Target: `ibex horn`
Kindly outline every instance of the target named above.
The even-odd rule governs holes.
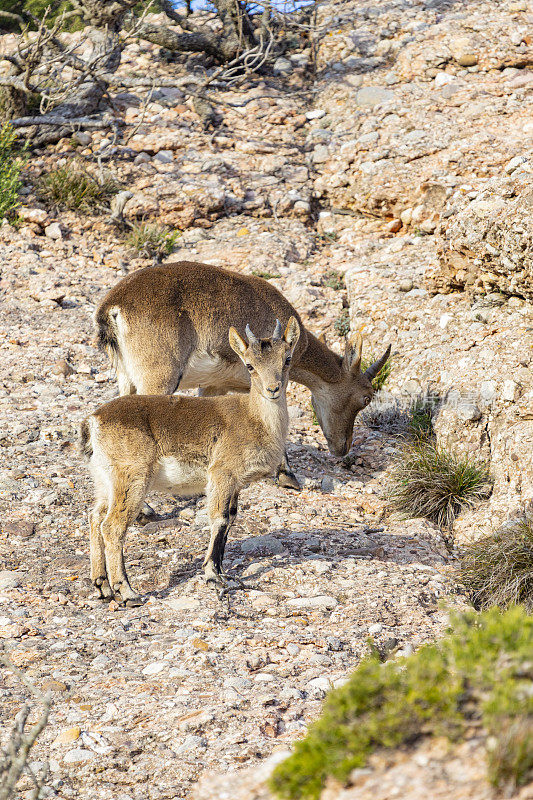
[[[375,361],[372,365],[368,367],[364,374],[369,380],[373,380],[377,375],[383,367],[387,361],[390,355],[391,351],[391,346],[390,344],[384,355],[379,359]]]
[[[283,332],[281,324],[279,320],[280,319],[276,319],[276,323],[275,328],[273,334],[273,339],[276,340],[280,340],[282,337]]]
[[[352,344],[352,360],[350,366],[351,370],[358,372],[361,362],[363,342],[363,338],[360,332],[356,332],[355,340]]]
[[[257,343],[257,338],[253,333],[250,328],[248,324],[247,323],[245,330],[246,335],[248,339],[249,344],[252,345]]]

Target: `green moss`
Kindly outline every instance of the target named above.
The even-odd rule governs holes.
[[[533,639],[533,620],[522,608],[516,607],[504,613],[495,609],[480,615],[470,613],[453,619],[453,631],[439,643],[424,646],[411,657],[381,664],[375,657],[362,662],[345,685],[331,692],[326,700],[321,717],[309,730],[307,736],[296,744],[293,755],[277,767],[271,779],[271,788],[280,797],[290,800],[317,800],[329,776],[345,782],[352,769],[364,766],[370,754],[378,748],[393,748],[413,742],[423,735],[446,735],[452,740],[459,740],[467,728],[478,723],[490,737],[496,739],[507,755],[499,758],[504,769],[489,766],[489,777],[499,786],[502,780],[519,786],[527,780],[530,760],[524,753],[531,740],[531,730],[504,741],[499,738],[507,723],[522,721],[526,728],[533,714],[533,697],[528,690],[531,680],[531,654]]]

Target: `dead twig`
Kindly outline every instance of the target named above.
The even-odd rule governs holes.
[[[30,691],[33,696],[43,705],[43,709],[35,724],[28,728],[27,724],[32,708],[27,701],[15,718],[11,735],[3,751],[0,755],[0,800],[11,800],[14,796],[16,786],[21,776],[25,773],[30,777],[35,787],[32,797],[36,800],[39,796],[48,772],[48,764],[44,766],[39,775],[35,774],[28,763],[29,752],[47,723],[51,705],[51,697],[49,693],[45,695],[27,678],[25,674],[12,663],[6,653],[0,653],[0,663],[16,675],[19,679]]]

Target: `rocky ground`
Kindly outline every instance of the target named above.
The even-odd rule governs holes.
[[[131,530],[126,557],[133,584],[150,597],[142,609],[123,609],[94,600],[88,574],[88,511],[91,485],[76,448],[76,426],[88,412],[117,394],[114,375],[93,342],[92,313],[103,293],[123,275],[150,262],[132,257],[119,231],[105,218],[47,211],[35,195],[32,183],[41,171],[102,151],[108,155],[111,143],[95,132],[90,140],[64,141],[30,160],[19,228],[1,227],[0,408],[1,471],[0,634],[12,659],[39,688],[52,692],[51,720],[32,753],[35,761],[50,760],[49,796],[124,800],[267,797],[262,781],[273,763],[318,715],[324,695],[356,667],[371,637],[384,656],[405,652],[443,633],[449,608],[465,605],[453,578],[453,560],[437,527],[423,520],[395,520],[386,509],[387,474],[399,443],[389,430],[356,426],[350,469],[329,455],[304,388],[291,385],[289,456],[304,488],[299,494],[263,482],[245,491],[227,552],[227,565],[249,583],[222,605],[202,583],[200,565],[208,538],[203,501],[184,503],[153,497],[159,520]],[[334,324],[348,307],[353,330],[364,324],[368,351],[393,343],[393,367],[387,390],[402,401],[430,390],[438,399],[435,425],[440,438],[489,461],[495,481],[491,502],[458,520],[458,540],[494,527],[532,497],[531,225],[523,209],[531,170],[532,7],[529,2],[377,2],[367,7],[351,1],[323,5],[319,15],[318,73],[312,77],[306,48],[278,65],[279,78],[259,81],[225,99],[245,107],[224,107],[221,127],[207,133],[178,90],[161,90],[145,109],[133,93],[117,99],[130,140],[113,148],[105,166],[134,194],[125,216],[158,220],[183,231],[171,258],[201,260],[267,276],[294,302],[312,331],[325,332],[333,348],[343,345]],[[488,797],[477,740],[449,754],[441,744],[373,762],[351,791],[329,786],[327,797]],[[27,694],[15,675],[4,670],[0,687],[2,718],[9,723]],[[122,68],[175,68],[157,61],[158,47],[130,44]],[[346,275],[347,292],[327,285],[332,269]]]

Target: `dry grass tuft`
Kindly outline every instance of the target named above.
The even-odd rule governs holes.
[[[66,209],[88,213],[94,213],[107,210],[105,204],[118,190],[118,184],[109,176],[104,176],[100,182],[88,172],[78,165],[68,165],[52,170],[41,177],[38,184],[37,189],[39,196],[48,207],[55,209]]]
[[[459,578],[469,593],[476,608],[481,609],[497,606],[504,609],[515,604],[523,604],[529,612],[533,612],[533,520],[524,516],[508,522],[492,535],[485,536],[467,545],[462,551],[459,572]]]
[[[390,504],[393,509],[408,517],[426,517],[444,529],[450,529],[456,517],[465,509],[473,507],[479,502],[488,498],[491,491],[491,482],[487,465],[445,449],[434,442],[422,440],[408,446],[399,454],[392,476],[394,485],[390,495]]]
[[[166,226],[156,223],[146,223],[142,222],[133,226],[126,239],[126,243],[139,255],[146,258],[154,258],[158,260],[171,253],[180,234],[179,231],[174,231]]]

